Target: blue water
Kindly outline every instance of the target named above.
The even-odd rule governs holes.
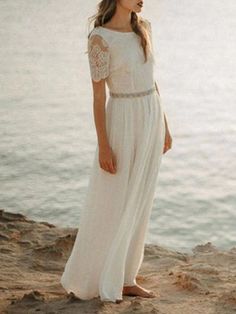
[[[63,227],[78,227],[81,208],[84,200],[96,144],[96,135],[92,107],[92,90],[87,59],[85,26],[80,23],[81,1],[43,1],[0,1],[0,187],[0,206],[8,211],[24,213],[34,220],[47,221]],[[232,0],[223,3],[219,0],[198,1],[180,0],[148,1],[143,15],[153,18],[152,24],[157,63],[155,72],[173,140],[173,147],[163,156],[149,228],[146,241],[185,251],[191,250],[192,246],[210,241],[218,247],[226,249],[236,245],[236,186],[235,182],[236,162],[236,58],[236,2]]]

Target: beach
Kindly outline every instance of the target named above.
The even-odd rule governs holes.
[[[236,246],[224,251],[207,242],[194,247],[191,254],[168,249],[164,245],[146,244],[144,259],[137,277],[137,283],[148,289],[152,290],[159,296],[150,299],[137,297],[123,296],[123,301],[118,304],[110,302],[103,302],[98,298],[87,300],[82,300],[66,292],[59,283],[60,277],[76,236],[78,228],[62,228],[45,221],[35,221],[20,213],[7,212],[2,209],[0,215],[0,313],[55,313],[71,314],[76,313],[138,313],[193,314],[197,313],[212,314],[232,314],[236,312]]]

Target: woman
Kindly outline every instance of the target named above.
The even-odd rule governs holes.
[[[151,26],[148,20],[138,17],[137,13],[142,9],[143,1],[135,0],[102,0],[98,6],[98,12],[91,18],[95,20],[94,27],[88,37],[88,54],[93,90],[93,108],[98,141],[85,204],[81,214],[79,228],[71,254],[67,262],[60,282],[65,289],[81,299],[89,299],[100,296],[101,301],[121,302],[123,295],[128,295],[146,297],[155,297],[154,292],[147,290],[135,281],[144,256],[144,242],[153,201],[157,176],[163,153],[170,149],[172,141],[165,116],[161,104],[160,95],[154,80],[153,73],[154,60],[152,50]],[[106,83],[108,87],[110,96],[106,105]]]

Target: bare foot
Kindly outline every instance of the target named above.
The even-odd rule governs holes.
[[[153,292],[142,287],[138,285],[133,285],[135,286],[124,286],[123,289],[123,295],[134,296],[138,296],[146,298],[153,298],[158,296]]]

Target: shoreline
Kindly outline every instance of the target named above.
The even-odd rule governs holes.
[[[144,259],[137,277],[137,283],[159,294],[157,298],[152,299],[124,296],[121,304],[115,304],[103,302],[98,298],[87,300],[75,299],[64,290],[59,281],[60,277],[76,236],[78,228],[62,228],[44,221],[35,221],[20,213],[13,213],[0,209],[0,313],[10,313],[22,314],[38,311],[42,313],[61,313],[65,314],[82,313],[139,313],[192,314],[201,312],[205,314],[232,314],[236,312],[236,246],[224,251],[214,246],[209,242],[194,247],[191,254],[177,251],[154,244],[145,244],[145,250]]]

